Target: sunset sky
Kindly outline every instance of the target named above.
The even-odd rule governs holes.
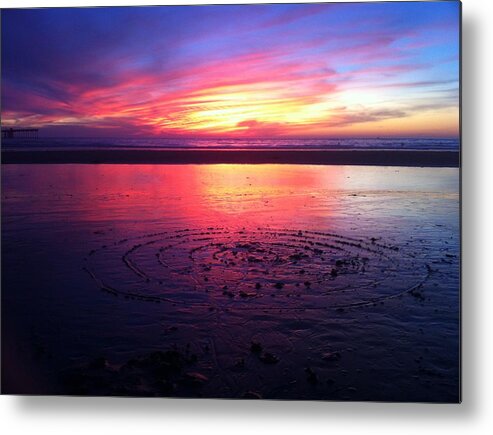
[[[66,9],[2,10],[2,127],[16,125],[42,128],[45,135],[68,136],[261,137],[344,137],[404,136],[457,137],[459,125],[459,3],[452,2],[327,4]]]

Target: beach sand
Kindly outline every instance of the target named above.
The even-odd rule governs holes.
[[[2,163],[104,163],[137,164],[255,164],[268,164],[281,163],[286,164],[361,165],[429,167],[458,167],[460,162],[459,151],[387,150],[264,150],[211,150],[163,149],[159,150],[115,149],[34,150],[25,151],[17,150],[2,150]]]
[[[459,169],[361,166],[284,165],[171,165],[11,164],[2,166],[2,389],[4,393],[111,395],[293,399],[455,402],[459,401]],[[115,162],[130,155],[122,151],[113,155],[91,151],[50,155],[72,161],[103,156]],[[3,153],[4,162],[24,160],[21,153]],[[42,154],[30,152],[33,162]],[[168,156],[159,151],[148,156]]]

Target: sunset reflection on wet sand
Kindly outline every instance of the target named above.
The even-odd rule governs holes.
[[[3,339],[7,367],[15,366],[23,385],[14,388],[52,393],[377,400],[455,401],[458,394],[459,191],[457,169],[281,165],[9,165],[2,168],[2,234],[3,258],[3,287],[17,289],[2,296],[11,309],[3,313],[4,331],[16,331]],[[162,364],[171,369],[156,374]]]

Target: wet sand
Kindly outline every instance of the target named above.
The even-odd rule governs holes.
[[[102,164],[106,163],[121,164],[277,164],[346,165],[433,167],[458,167],[460,162],[459,152],[451,151],[370,150],[221,150],[185,150],[181,149],[155,150],[120,149],[104,150],[94,149],[90,150],[31,150],[27,151],[13,150],[2,150],[2,163],[6,164],[25,163],[81,163]]]
[[[3,165],[2,171],[2,389],[6,393],[207,397],[240,398],[457,402],[459,398],[459,170],[452,168],[420,168],[293,165],[41,165]]]

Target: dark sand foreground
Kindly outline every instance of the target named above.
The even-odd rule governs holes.
[[[455,402],[460,401],[459,332],[460,267],[459,172],[456,168],[294,165],[19,165],[2,166],[2,393],[291,399]]]
[[[25,163],[75,163],[92,164],[96,163],[107,164],[231,164],[235,163],[246,164],[277,164],[347,165],[390,166],[433,167],[458,167],[460,163],[459,151],[380,150],[232,150],[188,150],[164,149],[158,150],[116,149],[106,150],[92,149],[90,150],[31,150],[27,151],[9,150],[2,151],[2,163],[8,164]]]

